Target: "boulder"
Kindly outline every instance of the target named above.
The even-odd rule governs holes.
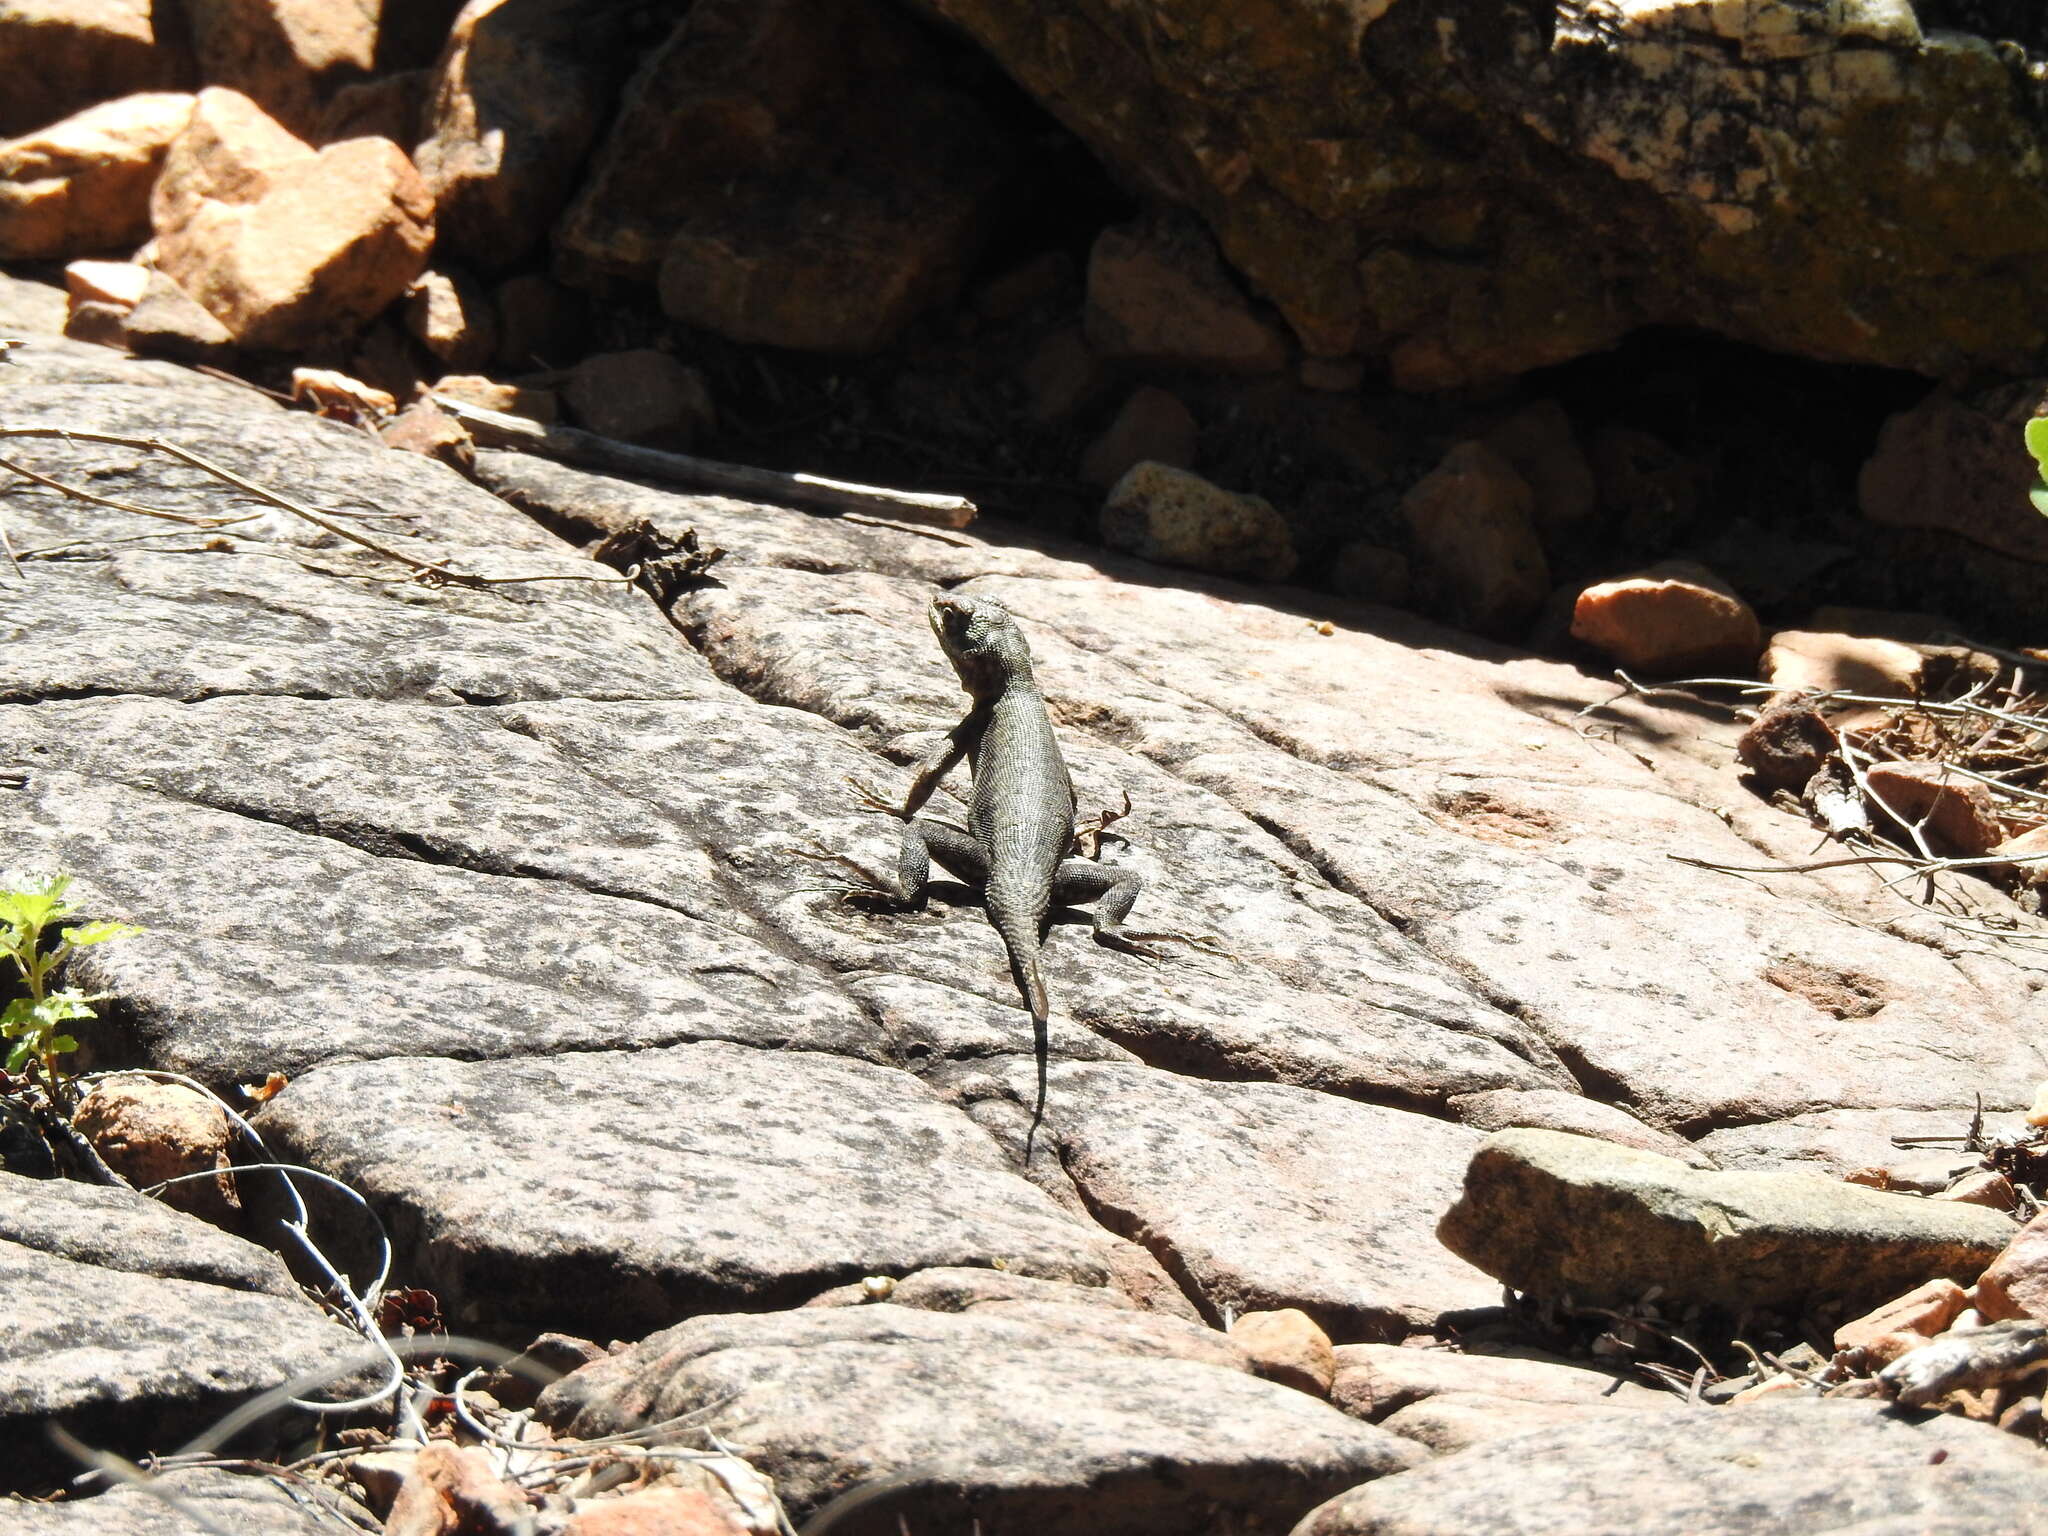
[[[1420,1454],[1400,1440],[1282,1386],[1161,1351],[1149,1336],[1117,1337],[1114,1311],[1084,1337],[1014,1318],[914,1311],[882,1306],[694,1319],[580,1370],[543,1392],[537,1411],[549,1424],[581,1436],[602,1435],[722,1402],[747,1428],[732,1443],[773,1479],[794,1520],[802,1521],[837,1495],[891,1478],[862,1509],[861,1529],[890,1529],[898,1512],[928,1524],[1107,1536],[1216,1527],[1279,1529],[1329,1490],[1412,1466]]]
[[[645,28],[665,26],[679,7],[662,0],[650,7],[628,0],[469,0],[455,21],[436,67],[415,160],[433,200],[440,256],[487,275],[506,271],[543,244],[550,226],[571,194],[637,48],[646,46]]]
[[[1731,1127],[1704,1135],[1696,1145],[1724,1169],[1801,1168],[1832,1178],[1859,1176],[1879,1187],[1924,1194],[1937,1193],[1977,1160],[1961,1145],[1974,1115],[1968,1104],[1947,1110],[1820,1110],[1767,1123]],[[1992,1138],[2021,1129],[2021,1116],[2012,1112],[1988,1111],[1983,1134]],[[1855,1018],[1855,1010],[1843,1007],[1841,1016]]]
[[[1532,490],[1534,523],[1545,539],[1555,539],[1583,526],[1597,509],[1598,492],[1593,471],[1561,404],[1547,397],[1523,407],[1488,429],[1480,441],[1509,463]]]
[[[21,1536],[183,1536],[197,1528],[226,1536],[331,1536],[345,1516],[329,1507],[306,1503],[307,1494],[262,1474],[195,1468],[156,1473],[151,1482],[156,1491],[119,1483],[90,1496],[57,1503],[23,1502],[9,1506],[8,1530]],[[177,1499],[178,1505],[167,1504],[161,1494]],[[348,1505],[349,1514],[360,1514],[356,1506]]]
[[[1871,1348],[1889,1336],[1906,1333],[1927,1340],[1946,1331],[1971,1301],[1971,1295],[1950,1279],[1934,1279],[1840,1326],[1834,1332],[1833,1341],[1837,1349]],[[1984,1296],[1982,1276],[1974,1295],[1980,1299]]]
[[[1786,690],[1830,692],[1843,691],[1899,700],[1919,697],[1926,657],[1914,647],[1890,640],[1823,631],[1779,630],[1771,635],[1759,667],[1759,676]]]
[[[1948,1415],[1907,1416],[1875,1403],[1778,1396],[1752,1406],[1709,1412],[1613,1415],[1507,1439],[1356,1489],[1321,1506],[1295,1527],[1294,1536],[1501,1536],[1538,1531],[1594,1536],[1759,1536],[1786,1530],[1847,1536],[1965,1536],[1971,1532],[2041,1530],[2035,1511],[2048,1490],[2048,1467],[2037,1449],[1991,1427]]]
[[[928,0],[1094,149],[1121,183],[1197,214],[1248,287],[1275,305],[1310,353],[1366,356],[1407,388],[1442,389],[1503,380],[1603,348],[1648,323],[1694,326],[1784,353],[1942,373],[2025,363],[2048,341],[2048,300],[2029,280],[2048,247],[2048,190],[2030,168],[2048,133],[2024,88],[2022,55],[1957,27],[2008,37],[2035,24],[2023,7],[1947,7],[1923,26],[1910,5],[1874,0],[1815,8],[1772,4],[1480,7],[1331,6],[1287,0],[1225,25],[1193,0],[1114,10],[1076,0],[1022,10],[996,0]],[[1876,243],[1869,228],[1915,209],[1896,238]],[[1894,271],[1925,274],[1902,288]]]
[[[2007,1242],[2014,1228],[2006,1217],[1982,1207],[1925,1201],[1795,1172],[1702,1172],[1656,1154],[1556,1132],[1523,1129],[1497,1132],[1473,1155],[1459,1199],[1444,1215],[1437,1234],[1449,1248],[1514,1289],[1596,1305],[1628,1305],[1655,1286],[1667,1305],[1798,1309],[1830,1300],[1861,1308],[1937,1277],[1971,1282]]]
[[[183,129],[193,110],[193,97],[176,93],[143,93],[103,103],[0,145],[0,259],[56,259],[131,249],[150,234],[151,189],[171,143]]]
[[[1571,635],[1605,653],[1625,669],[1659,675],[1711,674],[1747,676],[1762,647],[1761,629],[1751,607],[1712,571],[1691,562],[1669,561],[1639,573],[1589,585],[1575,599]]]
[[[247,1397],[317,1368],[359,1360],[365,1346],[354,1332],[329,1320],[294,1287],[273,1255],[127,1191],[83,1187],[0,1172],[0,1410],[0,1427],[12,1449],[0,1469],[0,1487],[17,1488],[59,1475],[69,1464],[43,1432],[54,1421],[97,1447],[132,1455],[174,1445]]]
[[[378,59],[379,8],[321,0],[182,0],[201,78],[209,86],[231,88],[257,103],[265,113],[301,138],[319,133],[326,99],[335,87],[367,77]]]
[[[1134,465],[1147,460],[1178,468],[1189,468],[1196,458],[1198,426],[1189,409],[1171,392],[1151,386],[1142,386],[1127,399],[1107,429],[1085,450],[1079,466],[1080,479],[1103,490],[1111,489]]]
[[[672,318],[740,342],[828,352],[869,353],[889,343],[917,313],[951,301],[994,212],[1004,156],[1000,134],[973,94],[950,82],[931,46],[907,18],[880,0],[699,0],[669,38],[642,62],[555,238],[569,270],[656,279],[662,309]]]
[[[174,142],[152,196],[160,268],[221,321],[238,346],[285,351],[352,334],[405,292],[422,271],[434,236],[432,201],[405,154],[386,140],[358,139],[312,151],[239,93],[212,87],[200,94],[190,123]]]
[[[1287,525],[1270,503],[1259,497],[1229,492],[1186,470],[1150,461],[1132,466],[1110,490],[1101,509],[1103,543],[1153,561],[1257,580],[1282,581],[1294,570],[1297,560]]]
[[[418,1239],[411,1273],[440,1296],[451,1320],[546,1323],[613,1335],[641,1332],[695,1312],[774,1308],[867,1274],[1002,1260],[1012,1272],[1106,1284],[1119,1257],[1112,1239],[1067,1215],[1011,1172],[993,1144],[906,1073],[825,1054],[708,1043],[626,1053],[601,1052],[468,1064],[427,1057],[330,1067],[300,1077],[266,1107],[258,1123],[272,1148],[340,1175]],[[578,1108],[598,1095],[606,1103],[602,1120],[591,1123]]]
[[[1469,441],[1454,446],[1434,470],[1410,487],[1399,508],[1426,563],[1449,590],[1456,610],[1471,627],[1491,637],[1518,633],[1535,614],[1550,590],[1548,565],[1534,529],[1535,495],[1506,459],[1481,442]]]
[[[2048,563],[2048,523],[2027,498],[2038,471],[2021,435],[2048,385],[2036,378],[1963,398],[1943,390],[1886,420],[1874,451],[1858,477],[1858,505],[1864,516],[1887,527],[1937,530],[2033,565]]]
[[[154,0],[12,0],[0,10],[0,61],[4,61],[9,88],[0,104],[0,138],[28,134],[98,104],[131,94],[191,90],[194,64],[181,20],[176,11]]]
[[[1675,1158],[1697,1167],[1712,1167],[1712,1159],[1682,1138],[1645,1124],[1622,1108],[1583,1095],[1552,1088],[1501,1088],[1451,1098],[1448,1106],[1462,1124],[1481,1132],[1526,1127],[1586,1136]]]
[[[1101,356],[1115,362],[1252,374],[1276,372],[1287,364],[1287,345],[1279,328],[1257,313],[1229,277],[1210,239],[1197,223],[1182,216],[1108,228],[1096,240],[1089,259],[1085,324],[1089,344]]]

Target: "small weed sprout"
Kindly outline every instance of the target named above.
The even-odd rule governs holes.
[[[7,1042],[3,1066],[8,1075],[40,1076],[42,1089],[53,1097],[66,1080],[60,1057],[77,1049],[77,1040],[64,1029],[66,1023],[95,1016],[91,1004],[107,994],[87,994],[70,987],[51,989],[51,977],[77,949],[140,934],[142,929],[118,922],[92,921],[61,929],[54,944],[45,943],[50,930],[79,911],[65,897],[71,881],[69,875],[10,872],[0,876],[0,955],[16,969],[25,995],[14,998],[0,1012],[0,1038]]]
[[[2048,516],[2048,417],[2034,417],[2027,422],[2024,429],[2024,441],[2029,452],[2036,462],[2036,479],[2030,491],[2030,498],[2035,509]]]

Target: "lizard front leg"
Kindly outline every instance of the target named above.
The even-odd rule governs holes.
[[[1093,935],[1098,943],[1149,959],[1164,958],[1147,944],[1178,943],[1228,958],[1230,954],[1214,938],[1165,932],[1134,932],[1122,926],[1143,887],[1142,877],[1133,871],[1080,858],[1071,858],[1061,862],[1054,879],[1052,899],[1058,905],[1096,904],[1092,913]]]

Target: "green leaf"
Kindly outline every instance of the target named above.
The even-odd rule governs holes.
[[[22,1073],[27,1063],[33,1055],[31,1043],[25,1041],[18,1044],[8,1053],[4,1070],[12,1075],[18,1075]]]
[[[64,989],[32,1004],[37,1022],[46,1028],[67,1020],[93,1018],[97,1016],[90,1004],[94,997],[72,989]]]
[[[2030,500],[2037,511],[2048,517],[2048,482],[2038,479],[2029,492]]]
[[[60,1034],[53,1037],[46,1043],[45,1050],[51,1054],[72,1052],[78,1050],[78,1042],[72,1035]]]
[[[2042,466],[2048,466],[2048,417],[2037,417],[2029,419],[2024,428],[2024,438],[2028,451]],[[2044,473],[2048,473],[2048,468],[2044,468]]]
[[[63,942],[75,948],[88,946],[143,934],[146,930],[137,926],[114,921],[94,921],[65,929],[61,936]]]

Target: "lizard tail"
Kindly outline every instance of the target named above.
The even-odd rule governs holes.
[[[1025,1164],[1028,1169],[1034,1151],[1036,1135],[1042,1124],[1047,1097],[1049,1065],[1049,1003],[1040,965],[1036,933],[1030,924],[1007,921],[998,916],[996,923],[1009,954],[1013,979],[1032,1016],[1037,1074],[1037,1097],[1025,1144]]]

